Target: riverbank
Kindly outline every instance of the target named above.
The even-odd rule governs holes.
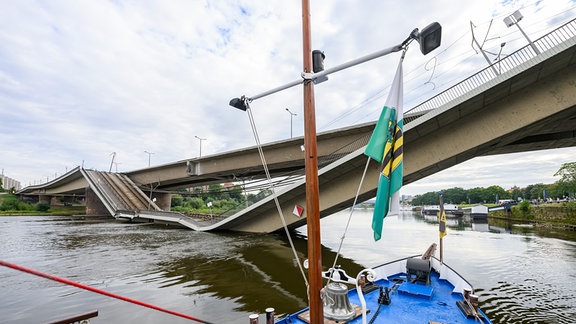
[[[86,211],[85,206],[52,206],[46,211],[42,212],[34,210],[16,210],[0,211],[0,216],[66,216],[85,215]]]
[[[523,210],[518,206],[514,206],[508,211],[496,211],[489,214],[490,218],[495,218],[528,222],[540,226],[555,227],[566,228],[576,230],[576,203],[562,203],[558,204],[531,205],[527,210]]]
[[[563,202],[561,203],[556,203],[536,205],[529,205],[528,208],[523,209],[519,206],[514,206],[507,210],[494,211],[489,213],[490,218],[514,221],[533,224],[537,226],[572,229],[570,230],[576,230],[576,202]],[[412,211],[419,212],[422,207],[420,206],[412,207]],[[459,205],[459,209],[465,209],[474,205]],[[487,204],[486,207],[492,207],[498,205],[492,204]]]

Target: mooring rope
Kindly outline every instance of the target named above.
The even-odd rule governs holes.
[[[341,251],[346,234],[349,228],[354,210],[354,207],[357,203],[358,197],[364,181],[370,161],[370,157],[368,157],[367,160],[364,171],[359,184],[354,201],[353,202],[347,222],[347,223],[342,236],[340,240],[339,246],[335,256],[332,268],[335,268]],[[329,277],[328,282],[330,282],[331,278],[330,279]]]
[[[149,308],[176,316],[202,323],[211,323],[194,317],[189,315],[166,309],[162,308],[158,306],[127,297],[115,294],[96,288],[63,278],[48,274],[35,270],[11,263],[0,260],[0,265],[17,270],[62,283],[93,292],[110,297],[118,299],[138,305]]]
[[[248,100],[244,100],[247,108],[246,110],[248,114],[253,133],[256,143],[261,160],[267,179],[268,183],[273,194],[273,198],[289,242],[294,255],[294,259],[301,273],[308,291],[309,284],[305,273],[301,263],[299,260],[298,255],[293,242],[282,210],[276,193],[263,151],[261,143],[258,134],[254,119]]]

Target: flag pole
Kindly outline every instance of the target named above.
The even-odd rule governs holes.
[[[440,259],[440,263],[443,264],[443,237],[446,231],[446,227],[444,211],[444,207],[443,196],[441,192],[439,195],[439,233],[439,239]]]

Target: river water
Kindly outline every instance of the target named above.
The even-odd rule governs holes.
[[[274,307],[277,315],[293,312],[307,305],[305,287],[286,238],[280,235],[229,233],[205,233],[158,225],[122,223],[107,219],[93,219],[82,217],[15,216],[0,218],[0,259],[138,300],[214,323],[248,323],[248,314],[263,313],[267,307]],[[576,323],[576,232],[503,223],[477,224],[449,220],[448,234],[443,240],[445,262],[469,280],[481,299],[481,307],[495,323]],[[96,310],[100,313],[91,323],[191,323],[185,319],[0,266],[0,323],[42,323]],[[363,268],[422,252],[432,243],[438,241],[437,223],[408,212],[389,217],[385,221],[382,240],[374,243],[370,229],[371,211],[355,210],[337,262],[352,276]],[[322,220],[323,264],[327,267],[332,264],[351,211],[343,211]],[[292,236],[300,259],[304,259],[306,253],[305,226]]]

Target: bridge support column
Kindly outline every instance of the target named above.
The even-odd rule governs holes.
[[[112,216],[106,208],[99,198],[89,186],[86,190],[85,198],[86,208],[86,216],[100,216],[105,215]]]
[[[164,211],[170,211],[171,209],[171,196],[173,196],[169,193],[155,192],[153,192],[151,196],[152,199],[156,199],[155,204]],[[144,191],[144,193],[148,195],[149,198],[150,196],[150,192],[148,192]]]
[[[38,198],[38,202],[42,202],[43,201],[47,203],[49,204],[47,205],[53,205],[52,202],[52,200],[53,196],[49,195],[39,195]]]

